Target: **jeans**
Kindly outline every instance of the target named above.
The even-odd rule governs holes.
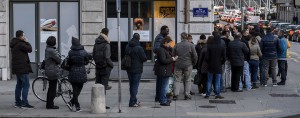
[[[47,94],[47,99],[46,106],[47,108],[55,106],[54,105],[53,99],[54,100],[56,96],[57,82],[59,80],[55,79],[53,80],[49,80],[49,86]]]
[[[281,82],[285,83],[286,79],[286,68],[287,60],[278,60],[278,66],[279,72],[281,76]]]
[[[75,107],[79,107],[80,109],[80,105],[78,101],[78,97],[80,94],[83,87],[83,83],[71,83],[73,90],[73,97],[70,102],[73,104],[75,104]]]
[[[250,74],[249,67],[249,63],[246,61],[244,61],[244,67],[243,68],[244,76],[246,87],[247,90],[251,90],[252,87],[251,82]],[[239,84],[239,88],[241,91],[243,87],[242,82],[241,80]]]
[[[29,88],[30,87],[29,78],[28,74],[19,74],[21,75],[17,75],[17,82],[15,90],[15,105],[20,106],[28,105],[28,98],[27,100],[28,96]],[[22,94],[22,101],[20,98]]]
[[[137,100],[136,96],[138,92],[138,89],[141,77],[141,73],[129,73],[128,71],[127,75],[128,73],[129,83],[130,95],[129,106],[133,106],[133,105],[137,104]]]
[[[251,78],[253,83],[257,83],[258,71],[259,61],[257,60],[250,60],[249,63]]]
[[[167,99],[168,100],[166,95],[168,90],[169,81],[169,77],[159,77],[159,80],[157,80],[161,82],[159,82],[160,84],[160,88],[161,86],[160,93],[160,101],[159,99],[160,103],[167,103]]]
[[[225,63],[224,70],[222,77],[223,81],[224,81],[224,85],[222,86],[226,87],[230,87],[231,85],[231,68],[230,61],[227,60]]]
[[[180,89],[180,84],[183,78],[185,90],[184,92],[185,96],[186,96],[190,97],[191,95],[190,96],[191,84],[192,84],[191,79],[192,68],[194,67],[190,66],[188,67],[183,69],[177,68],[175,66],[174,76],[175,74],[174,90],[174,95],[177,96],[179,95]]]
[[[208,77],[207,86],[206,90],[207,90],[206,92],[206,96],[210,96],[212,89],[212,82],[214,78],[215,82],[214,85],[215,83],[215,89],[214,87],[216,94],[216,96],[220,96],[220,87],[221,75],[223,74],[213,74],[208,72]]]
[[[231,90],[233,91],[237,91],[239,88],[240,79],[241,79],[243,72],[243,66],[232,66],[231,69],[232,73],[231,86]]]
[[[264,77],[263,84],[267,85],[267,81],[269,77],[269,69],[272,69],[270,70],[273,84],[277,84],[276,75],[276,69],[277,63],[277,59],[265,59],[263,60],[264,66]]]

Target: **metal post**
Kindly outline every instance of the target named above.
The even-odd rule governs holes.
[[[244,15],[245,17],[244,13],[243,4],[242,0],[240,0],[241,5],[240,3],[241,7],[240,6],[241,11],[241,30],[245,29],[244,28]]]
[[[120,20],[121,4],[121,0],[116,0],[117,15],[118,21],[117,19],[118,31],[118,81],[119,79],[118,84],[118,95],[119,109],[119,113],[121,113],[121,46],[120,31]]]

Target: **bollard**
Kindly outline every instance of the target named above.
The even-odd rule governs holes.
[[[105,89],[103,85],[101,84],[95,84],[92,86],[91,101],[91,113],[95,114],[104,113],[106,112],[105,95]]]

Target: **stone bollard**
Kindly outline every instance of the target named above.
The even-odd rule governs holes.
[[[91,101],[91,113],[95,114],[104,113],[106,112],[105,95],[105,89],[103,85],[101,84],[95,84],[92,86]]]

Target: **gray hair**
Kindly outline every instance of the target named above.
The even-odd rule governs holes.
[[[241,39],[242,38],[242,34],[239,32],[238,31],[235,35],[235,39],[238,38],[236,39]]]
[[[188,34],[186,32],[182,32],[181,35],[181,40],[187,40],[188,38]]]

